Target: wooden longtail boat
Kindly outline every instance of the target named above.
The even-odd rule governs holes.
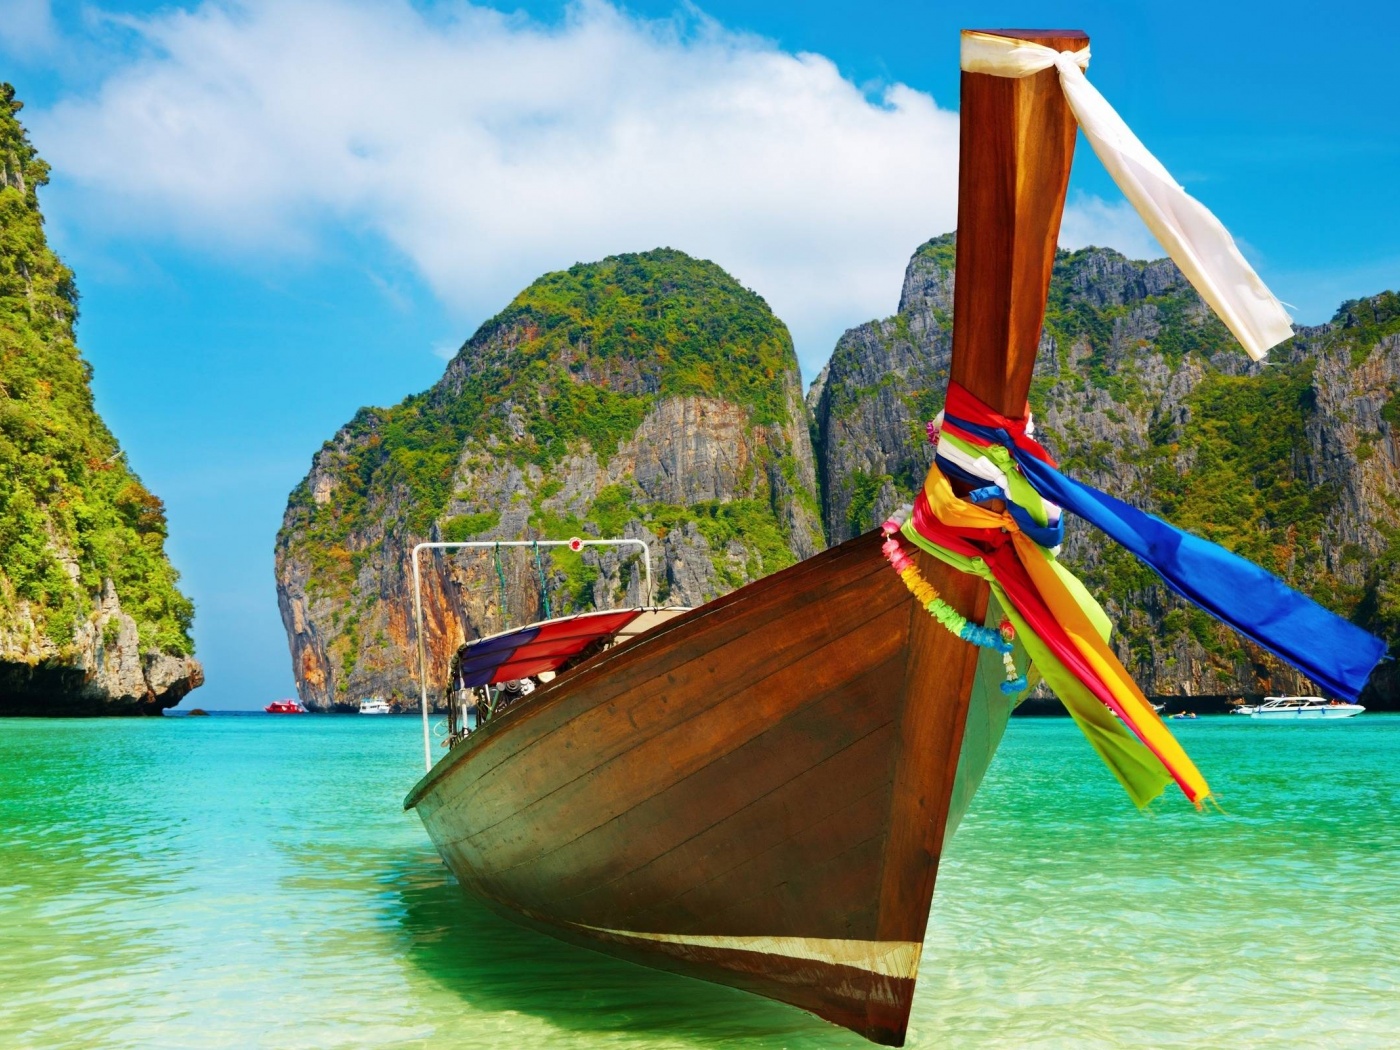
[[[881,535],[874,531],[675,618],[580,663],[467,736],[413,788],[404,805],[417,809],[435,845],[466,889],[500,911],[556,936],[643,963],[743,989],[800,1007],[882,1044],[902,1046],[956,780],[975,785],[987,755],[959,759],[980,650],[956,638],[925,613],[881,556]],[[997,411],[1016,416],[1024,409],[1041,328],[1077,129],[1052,68],[1021,79],[963,72],[959,206],[952,378]],[[980,624],[988,606],[988,585],[918,552],[918,568],[958,611]],[[1081,31],[992,31],[1074,52],[1089,44]]]

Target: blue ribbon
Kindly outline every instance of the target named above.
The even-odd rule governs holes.
[[[1017,446],[1009,432],[948,417],[964,431],[1008,448],[1024,475],[1041,495],[1094,525],[1158,573],[1169,588],[1297,669],[1332,694],[1355,703],[1376,664],[1384,657],[1387,644],[1290,587],[1276,577],[1243,558],[1067,476]]]
[[[1047,549],[1059,546],[1063,543],[1064,534],[1063,515],[1052,525],[1042,526],[1022,507],[1012,501],[1007,493],[1000,487],[994,484],[984,486],[969,493],[967,499],[979,504],[992,499],[1002,500],[1021,531],[1039,545]],[[940,464],[947,462],[940,459]]]

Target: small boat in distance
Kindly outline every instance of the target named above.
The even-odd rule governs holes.
[[[306,709],[295,699],[286,699],[273,702],[265,706],[264,711],[271,714],[298,714],[307,713]]]
[[[1234,713],[1261,720],[1332,719],[1346,718],[1362,713],[1365,709],[1363,705],[1311,696],[1292,696],[1288,697],[1266,697],[1263,704],[1255,706],[1246,705],[1235,708]]]
[[[389,704],[383,697],[373,697],[363,699],[360,704],[359,713],[363,715],[387,715],[393,713]]]

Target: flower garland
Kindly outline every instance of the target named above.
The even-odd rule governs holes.
[[[900,528],[898,521],[892,518],[881,527],[886,538],[881,551],[919,604],[948,631],[963,640],[983,648],[997,650],[1002,656],[1006,677],[999,687],[1007,696],[1024,691],[1028,686],[1027,677],[1016,671],[1012,654],[1015,631],[1010,621],[1004,617],[996,629],[972,623],[941,598],[935,588],[925,579],[901,546],[896,536]]]

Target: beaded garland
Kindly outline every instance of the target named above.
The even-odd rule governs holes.
[[[901,524],[892,518],[881,527],[886,538],[881,550],[884,555],[919,604],[948,631],[963,640],[983,648],[997,650],[1002,656],[1006,677],[999,687],[1007,696],[1024,691],[1028,686],[1027,677],[1016,671],[1012,654],[1015,631],[1010,621],[1004,617],[996,629],[972,623],[941,598],[936,590],[922,575],[901,546],[896,536]]]

